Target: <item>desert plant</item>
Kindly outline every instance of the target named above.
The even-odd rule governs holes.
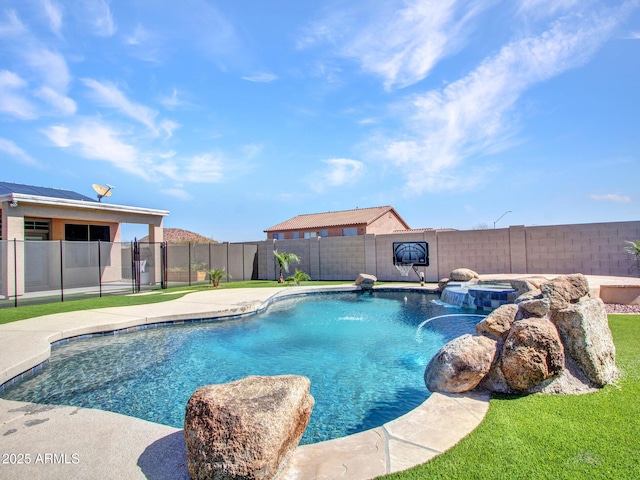
[[[636,264],[633,268],[640,269],[640,239],[635,241],[625,241],[629,245],[625,249],[627,253],[635,257]]]
[[[293,253],[279,252],[276,250],[273,251],[274,255],[279,265],[279,276],[278,283],[284,283],[283,270],[288,273],[289,271],[289,265],[292,263],[300,263],[300,259],[297,255]]]
[[[302,283],[300,282],[308,281],[310,280],[310,276],[305,272],[296,268],[294,274],[290,276],[285,279],[287,282],[292,282],[296,285],[300,285]]]
[[[219,287],[220,280],[223,278],[231,279],[230,275],[226,273],[224,268],[220,269],[214,269],[208,270],[209,277],[211,285],[216,288]]]

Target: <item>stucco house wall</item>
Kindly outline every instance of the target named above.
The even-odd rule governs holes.
[[[392,212],[388,212],[379,218],[370,223],[366,228],[366,233],[379,234],[389,234],[394,232],[398,230],[406,230],[407,228],[405,224]]]

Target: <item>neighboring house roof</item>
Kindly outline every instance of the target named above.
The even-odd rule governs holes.
[[[393,233],[422,233],[430,231],[434,231],[434,228],[430,228],[426,227],[426,228],[409,229],[403,230],[394,230]]]
[[[0,196],[10,194],[22,194],[38,196],[83,201],[96,202],[98,201],[94,199],[73,191],[55,188],[29,185],[6,182],[0,182]]]
[[[409,227],[399,214],[390,206],[376,207],[330,212],[311,214],[305,214],[297,216],[266,229],[264,232],[280,231],[285,230],[301,230],[326,228],[331,227],[370,224],[387,213],[392,212],[408,230]]]
[[[168,243],[219,243],[217,241],[201,235],[197,233],[178,228],[163,228],[163,240]],[[146,236],[139,240],[141,242],[147,242],[150,237]]]

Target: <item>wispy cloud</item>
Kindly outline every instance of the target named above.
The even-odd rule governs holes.
[[[592,200],[599,201],[619,203],[629,203],[633,200],[631,197],[626,195],[612,194],[600,194],[602,195],[594,194],[590,194],[589,196]]]
[[[114,35],[117,29],[109,4],[106,0],[82,0],[81,5],[83,6],[81,13],[83,20],[89,24],[92,32],[96,35],[106,37],[110,37]]]
[[[20,77],[14,73],[6,70],[0,70],[0,110],[20,119],[27,120],[37,118],[37,109],[25,96],[24,91],[28,84]]]
[[[108,82],[102,82],[89,78],[85,78],[81,81],[92,90],[94,100],[101,105],[114,109],[147,127],[154,135],[158,135],[160,130],[156,123],[156,119],[158,112],[141,104],[131,101],[115,84]]]
[[[16,159],[20,162],[27,165],[40,168],[43,166],[28,154],[20,147],[10,140],[0,137],[0,151]]]
[[[66,116],[75,114],[77,109],[76,101],[60,93],[49,87],[43,87],[35,92],[35,95],[55,108],[58,113]]]
[[[123,141],[119,132],[107,125],[99,121],[88,120],[72,126],[62,125],[55,125],[47,128],[42,131],[56,147],[68,148],[74,151],[81,157],[92,160],[99,160],[108,162],[117,168],[124,171],[146,179],[150,178],[144,156],[140,154],[137,148]]]
[[[177,199],[185,201],[190,200],[193,198],[184,188],[180,187],[170,188],[162,189],[161,192],[167,195]]]
[[[587,16],[566,17],[541,34],[509,43],[494,56],[486,59],[472,72],[442,89],[415,96],[405,113],[409,120],[401,139],[388,142],[383,148],[394,164],[412,172],[419,171],[421,175],[411,175],[406,182],[412,193],[456,188],[461,181],[466,182],[470,166],[457,170],[463,161],[473,155],[479,159],[482,155],[498,151],[504,146],[512,133],[512,111],[521,96],[532,86],[585,63],[610,35],[622,17],[622,10],[612,13]],[[483,168],[475,164],[474,168]]]
[[[163,162],[156,163],[153,168],[164,176],[177,182],[194,183],[219,183],[223,178],[223,157],[221,153],[208,152],[188,157],[174,157],[168,158]]]
[[[171,93],[160,97],[157,100],[162,106],[168,110],[174,110],[185,107],[190,108],[194,107],[194,104],[188,100],[188,95],[174,87],[171,91]]]
[[[67,96],[72,76],[69,70],[65,57],[60,53],[36,38],[24,25],[13,10],[6,12],[7,22],[0,25],[0,37],[6,37],[6,44],[9,48],[5,51],[12,54],[17,61],[15,65],[21,76],[29,79],[29,88],[25,88],[22,98],[13,97],[11,104],[20,103],[24,108],[28,102],[29,108],[28,114],[21,116],[25,118],[33,118],[52,113],[51,111],[40,111],[42,106],[39,102],[31,102],[37,98],[53,107],[55,114],[67,115],[76,111],[75,102]],[[40,4],[53,29],[59,29],[62,25],[62,17],[58,6],[51,0],[41,0]]]
[[[171,138],[175,130],[181,127],[178,123],[168,119],[164,119],[160,121],[158,126],[161,131],[164,132],[166,138]]]
[[[65,59],[59,52],[53,51],[36,43],[24,49],[22,53],[23,58],[29,67],[36,72],[43,85],[34,94],[42,100],[48,103],[55,109],[58,114],[67,115],[75,113],[76,109],[75,101],[68,97],[67,94],[72,77]]]
[[[186,182],[193,183],[219,183],[223,178],[223,163],[221,154],[211,153],[207,153],[194,156],[185,161],[184,172],[178,177]]]
[[[248,144],[241,147],[242,152],[247,159],[252,159],[256,157],[262,153],[264,146],[259,144]]]
[[[139,60],[156,65],[162,65],[164,59],[170,49],[165,47],[163,43],[168,40],[161,34],[156,34],[139,24],[137,24],[132,33],[123,36],[123,41],[132,56]]]
[[[65,149],[82,158],[106,162],[120,170],[147,180],[169,179],[181,183],[218,183],[223,179],[224,165],[224,157],[222,153],[210,152],[188,156],[179,156],[175,152],[159,153],[153,152],[144,146],[136,144],[136,138],[128,132],[122,132],[100,119],[82,118],[72,124],[63,124],[51,126],[41,130],[54,146]]]
[[[379,122],[379,120],[375,118],[365,118],[358,121],[358,124],[363,125],[368,125],[375,124]]]
[[[53,0],[41,0],[42,9],[48,20],[51,29],[56,35],[61,36],[62,21],[63,17],[61,6]]]
[[[150,36],[149,32],[141,25],[139,23],[135,28],[132,34],[125,36],[125,44],[132,45],[136,46],[141,45],[147,42]]]
[[[252,75],[244,76],[241,78],[244,80],[256,83],[269,83],[274,81],[278,79],[278,76],[274,74],[265,72],[260,72]]]
[[[473,6],[462,5],[456,0],[410,0],[402,2],[395,1],[377,5],[375,18],[371,16],[368,3],[364,5],[361,11],[354,9],[350,12],[336,15],[308,27],[297,46],[304,48],[319,43],[333,43],[338,55],[355,60],[365,71],[381,77],[386,89],[407,87],[424,79],[440,60],[457,51],[466,43],[468,22],[493,2],[489,0],[475,2]]]
[[[0,23],[0,36],[7,37],[15,37],[23,34],[27,32],[27,30],[23,23],[19,20],[17,13],[13,10],[9,10],[5,11],[6,21]]]
[[[313,174],[312,188],[318,192],[322,192],[327,188],[343,186],[343,185],[352,184],[359,179],[363,175],[365,168],[364,164],[360,161],[351,159],[341,158],[326,159],[322,162],[327,165],[324,169],[318,171]]]

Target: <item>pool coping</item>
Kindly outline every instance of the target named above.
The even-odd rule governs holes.
[[[47,478],[63,478],[83,472],[83,478],[188,478],[181,430],[110,412],[73,407],[37,405],[0,399],[0,432],[3,436],[3,453],[31,453],[32,458],[64,448],[65,463],[0,465],[0,478],[5,470],[14,478],[36,478],[41,467]],[[37,372],[48,361],[52,344],[109,332],[123,332],[212,318],[223,320],[256,314],[277,301],[294,296],[342,291],[359,291],[357,286],[338,286],[213,290],[190,293],[179,299],[153,304],[81,311],[56,314],[0,325],[0,386]],[[406,469],[425,462],[451,447],[478,426],[488,411],[489,393],[471,392],[466,394],[433,394],[416,409],[380,427],[338,439],[298,447],[279,478],[290,480],[344,478],[364,480]],[[375,286],[375,290],[412,290],[427,291],[434,288],[394,284]],[[106,451],[96,445],[93,433],[108,437]],[[70,435],[69,431],[84,431],[88,436]],[[73,462],[75,452],[82,461]]]

